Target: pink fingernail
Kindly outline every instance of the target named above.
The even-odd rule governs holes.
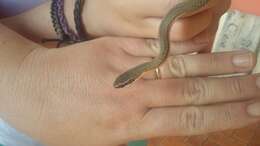
[[[251,67],[253,64],[253,57],[251,52],[247,51],[244,52],[243,50],[243,52],[238,54],[233,57],[233,64],[238,67]]]
[[[257,103],[254,103],[248,106],[247,109],[248,114],[252,116],[257,116],[255,117],[260,116],[260,102],[255,102]]]

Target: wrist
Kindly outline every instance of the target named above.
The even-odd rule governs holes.
[[[74,9],[74,6],[75,0],[64,0],[64,12],[65,16],[67,19],[67,21],[71,30],[74,30],[72,31],[76,32],[74,18],[74,11],[73,13]]]
[[[51,17],[53,26],[56,33],[58,37],[58,39],[44,39],[44,42],[49,41],[58,41],[58,47],[62,44],[71,44],[79,42],[85,41],[88,39],[84,29],[82,25],[83,25],[82,18],[82,11],[85,0],[74,0],[74,4],[73,6],[72,1],[61,0],[59,1],[52,1],[51,4]]]
[[[23,61],[13,68],[13,73],[6,77],[5,82],[0,82],[0,117],[18,130],[32,137],[37,140],[45,142],[46,137],[50,134],[46,126],[48,122],[46,114],[48,104],[47,104],[46,92],[38,87],[43,80],[46,80],[45,76],[45,72],[50,72],[44,67],[50,65],[45,62],[49,62],[48,56],[47,49],[35,49],[24,57]],[[44,72],[38,69],[43,68]],[[1,72],[4,68],[0,68]]]
[[[85,36],[86,38],[84,39],[91,39],[89,35],[88,36],[87,27],[87,5],[88,0],[64,0],[64,12],[68,22],[70,29],[77,33],[76,25],[75,18],[74,10],[76,9],[80,14],[79,14],[81,18],[81,22],[79,23],[80,22],[76,23],[79,25],[79,24],[83,25],[79,28],[81,29],[78,33],[79,33],[78,35],[84,38]],[[82,3],[80,4],[81,8],[80,8],[75,5],[76,1],[79,3]],[[77,14],[76,16],[78,16]]]
[[[7,102],[14,100],[8,96],[9,92],[15,92],[11,89],[13,86],[13,81],[15,80],[17,71],[18,71],[22,63],[25,59],[35,48],[39,47],[39,46],[25,39],[3,25],[0,24],[0,58],[1,59],[0,64],[0,114],[2,114],[5,109],[6,105],[6,101]]]
[[[16,56],[11,56],[14,57],[20,58],[19,61],[10,60],[10,62],[6,61],[4,65],[0,66],[0,77],[1,75],[0,84],[0,115],[1,117],[10,118],[17,117],[15,118],[20,118],[19,114],[20,115],[24,112],[24,108],[28,108],[26,104],[31,97],[28,95],[31,95],[31,91],[29,88],[31,84],[29,82],[31,77],[34,73],[32,68],[33,64],[37,63],[39,59],[39,53],[41,49],[34,49],[29,52],[26,52],[20,53],[24,55]]]

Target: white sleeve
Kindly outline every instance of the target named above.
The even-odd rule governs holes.
[[[33,140],[29,137],[19,132],[13,128],[4,121],[1,118],[0,121],[0,145],[7,146],[42,146],[42,145]]]

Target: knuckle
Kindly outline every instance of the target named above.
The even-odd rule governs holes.
[[[231,89],[230,87],[231,90],[229,90],[233,93],[232,94],[240,95],[244,95],[244,91],[242,83],[242,81],[238,78],[234,79],[230,79],[232,80],[227,82],[231,83],[230,84]]]
[[[182,127],[187,130],[188,130],[187,132],[191,134],[196,133],[197,133],[204,128],[205,128],[206,123],[205,119],[205,112],[196,107],[192,107],[185,109],[181,114],[180,123]]]
[[[228,123],[231,121],[232,121],[233,118],[232,117],[233,114],[232,113],[233,109],[234,110],[233,106],[230,105],[226,108],[228,109],[224,111],[224,119],[222,119]]]
[[[185,87],[184,85],[183,92],[183,97],[185,98],[186,102],[190,104],[195,105],[203,103],[203,99],[208,96],[209,96],[209,90],[207,84],[205,80],[201,78],[197,78],[199,79],[188,79],[188,80]]]
[[[152,39],[147,39],[145,40],[147,45],[151,50],[157,54],[159,54],[160,45],[158,40]]]
[[[182,56],[177,56],[179,57],[174,57],[169,60],[169,69],[172,75],[178,77],[184,77],[188,76],[188,73],[184,57]]]
[[[209,60],[209,64],[212,68],[217,69],[219,69],[223,66],[222,63],[219,63],[222,61],[221,57],[220,57],[217,55],[212,54],[211,56],[210,54]]]

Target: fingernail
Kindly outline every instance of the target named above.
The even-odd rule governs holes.
[[[252,66],[253,62],[252,60],[253,56],[252,58],[252,53],[248,51],[243,51],[243,52],[238,54],[233,57],[233,64],[238,67],[248,67]]]
[[[252,116],[260,116],[260,102],[256,103],[254,103],[248,106],[247,109],[248,114]]]

